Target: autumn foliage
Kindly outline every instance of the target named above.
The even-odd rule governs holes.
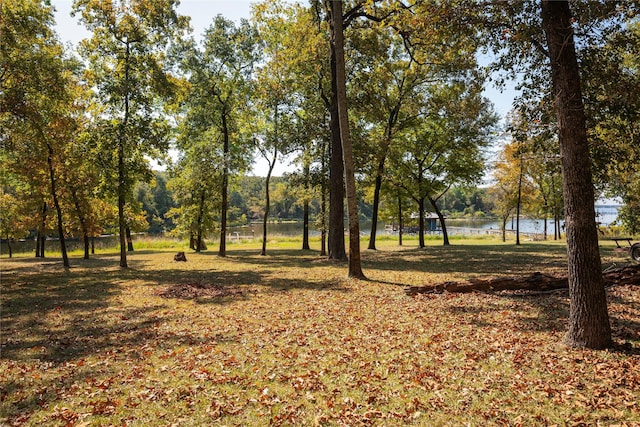
[[[0,362],[0,424],[5,425],[87,426],[92,425],[545,425],[637,425],[640,421],[640,289],[630,284],[607,289],[616,348],[608,351],[572,350],[561,344],[568,324],[568,292],[529,295],[505,292],[406,296],[404,289],[410,285],[433,285],[447,281],[534,273],[557,274],[565,268],[563,245],[527,243],[519,247],[492,242],[480,245],[429,246],[425,249],[385,247],[362,255],[370,281],[344,279],[344,265],[318,257],[316,253],[274,248],[267,257],[259,257],[257,247],[233,247],[224,260],[209,252],[189,255],[187,263],[171,261],[177,247],[157,252],[135,251],[128,271],[117,268],[117,254],[100,254],[65,272],[60,262],[22,258],[3,260],[1,357]],[[603,248],[604,265],[629,263],[628,254],[614,252],[612,246]]]

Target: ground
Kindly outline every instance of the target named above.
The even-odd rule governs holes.
[[[346,265],[325,260],[314,251],[302,251],[274,243],[265,258],[250,244],[230,246],[228,258],[218,258],[214,251],[197,254],[187,252],[187,263],[172,261],[177,248],[139,250],[130,256],[130,270],[119,269],[116,253],[102,253],[87,261],[74,257],[69,272],[55,259],[2,259],[2,329],[0,367],[0,421],[1,425],[159,425],[640,425],[640,288],[632,286],[614,286],[607,291],[616,348],[607,351],[571,350],[562,344],[568,313],[567,291],[534,296],[509,293],[450,294],[406,296],[405,286],[501,275],[564,272],[565,250],[562,244],[528,243],[519,247],[494,241],[456,241],[452,247],[398,248],[387,242],[379,252],[363,251],[365,281],[346,279]],[[629,255],[603,248],[604,266],[630,263]]]

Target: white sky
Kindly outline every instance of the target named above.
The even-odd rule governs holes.
[[[256,0],[181,0],[178,13],[191,17],[191,24],[194,36],[199,37],[212,22],[214,17],[219,14],[237,22],[242,18],[250,18],[251,10],[251,5]],[[75,46],[79,41],[91,35],[78,20],[70,16],[73,0],[53,0],[52,3],[56,9],[55,17],[56,21],[56,30],[63,43]],[[483,94],[494,103],[496,112],[503,118],[512,107],[512,102],[516,93],[511,85],[505,92],[501,93],[493,87],[487,87]],[[255,175],[266,176],[268,166],[266,161],[257,156],[253,171]],[[292,169],[288,165],[290,160],[285,159],[282,163],[276,165],[273,175],[279,175]]]

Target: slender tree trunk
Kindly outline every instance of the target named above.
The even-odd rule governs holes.
[[[58,198],[53,161],[53,148],[47,143],[48,153],[48,163],[50,179],[51,192],[58,219],[57,220],[57,225],[59,237],[61,253],[62,254],[63,264],[65,268],[69,268],[70,266],[66,248],[62,212]]]
[[[425,220],[424,215],[425,206],[424,208],[424,198],[422,198],[418,200],[419,213],[419,248],[424,248],[425,246],[424,231]]]
[[[521,245],[520,238],[520,218],[521,206],[522,192],[523,170],[523,164],[522,155],[520,155],[520,168],[519,173],[518,190],[517,194],[516,229],[516,245]]]
[[[327,238],[327,205],[326,200],[327,188],[325,176],[326,176],[326,171],[325,156],[323,153],[322,160],[322,173],[321,196],[321,256],[327,256],[326,240]]]
[[[358,210],[358,202],[355,179],[355,171],[348,116],[346,89],[346,74],[345,67],[342,1],[337,1],[332,3],[332,21],[333,25],[332,38],[336,53],[336,82],[339,120],[344,165],[349,228],[349,266],[348,277],[365,279],[361,266],[360,245],[360,234]]]
[[[125,55],[125,79],[126,91],[124,97],[124,116],[119,130],[120,134],[118,140],[118,182],[117,186],[118,206],[119,239],[120,247],[120,268],[128,268],[127,257],[126,234],[126,223],[124,209],[126,199],[127,185],[125,162],[125,142],[130,110],[129,88],[130,46],[127,41]]]
[[[508,219],[508,215],[502,217],[502,224],[501,228],[502,234],[502,241],[505,242],[506,242],[506,226]]]
[[[91,254],[95,254],[95,236],[92,235],[91,238]]]
[[[128,225],[125,229],[127,244],[127,251],[129,252],[133,252],[134,250],[132,239],[131,229]]]
[[[195,252],[200,253],[202,249],[203,230],[203,223],[205,199],[206,197],[204,188],[201,187],[199,204],[197,221],[196,225],[197,229],[197,235],[195,243]]]
[[[229,131],[227,121],[226,108],[222,113],[223,143],[224,166],[222,175],[221,198],[221,225],[220,240],[218,256],[222,257],[226,257],[226,243],[227,221],[228,199],[228,179],[229,171],[226,163],[229,159],[229,153],[230,149],[229,144]]]
[[[403,246],[403,229],[404,225],[403,218],[402,199],[398,194],[398,228],[399,238],[398,242],[399,246]]]
[[[47,203],[43,201],[43,208],[42,208],[40,221],[36,238],[36,255],[35,253],[36,258],[45,258],[45,246],[46,238],[45,233],[46,227]]]
[[[7,234],[6,241],[7,239],[8,254],[9,258],[12,258],[12,252],[11,239]]]
[[[331,143],[330,152],[330,185],[329,218],[329,234],[328,238],[329,248],[329,259],[343,261],[347,260],[345,245],[344,230],[344,199],[345,195],[344,184],[344,171],[342,147],[338,109],[336,78],[336,69],[335,48],[332,42],[331,49],[332,98],[331,96],[330,115]]]
[[[370,236],[369,242],[368,249],[372,250],[376,250],[376,241],[378,218],[380,195],[384,170],[384,159],[381,159],[378,164],[375,182],[372,215],[372,220]]]
[[[302,250],[310,250],[309,237],[309,201],[305,199],[303,206],[303,237]]]
[[[269,161],[269,168],[265,183],[265,210],[263,220],[263,239],[261,253],[262,256],[266,256],[267,232],[267,227],[268,217],[270,209],[270,193],[269,189],[271,176],[276,162],[277,155],[277,151],[274,149],[274,155],[272,161]]]
[[[551,61],[552,79],[559,134],[563,176],[563,191],[565,203],[565,221],[567,228],[567,246],[570,305],[569,330],[565,340],[569,346],[599,349],[609,347],[612,343],[606,296],[602,274],[594,205],[595,198],[592,180],[586,125],[578,64],[575,51],[571,12],[568,1],[558,1],[542,0],[542,19]]]
[[[438,217],[442,228],[443,238],[443,245],[445,246],[449,246],[450,244],[446,227],[444,214],[442,212],[437,205],[437,200],[433,199],[434,198],[429,197],[429,201],[434,210]]]
[[[88,229],[87,222],[80,205],[76,190],[73,188],[70,189],[71,194],[81,227],[83,237],[84,259],[89,259],[89,234]]]

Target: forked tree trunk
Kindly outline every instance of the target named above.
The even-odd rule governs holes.
[[[565,203],[565,214],[570,302],[569,330],[565,339],[568,346],[598,349],[609,347],[612,343],[606,295],[602,276],[594,204],[594,193],[584,110],[578,64],[575,51],[571,12],[568,1],[542,0],[542,20],[550,55],[553,87],[558,126],[563,176],[563,191]]]
[[[342,1],[335,1],[332,5],[332,41],[335,47],[336,59],[336,80],[338,112],[339,118],[345,175],[345,180],[349,225],[349,260],[348,277],[366,279],[361,267],[360,244],[360,234],[358,211],[358,201],[355,182],[355,171],[348,117],[346,89],[346,74],[345,67]]]

